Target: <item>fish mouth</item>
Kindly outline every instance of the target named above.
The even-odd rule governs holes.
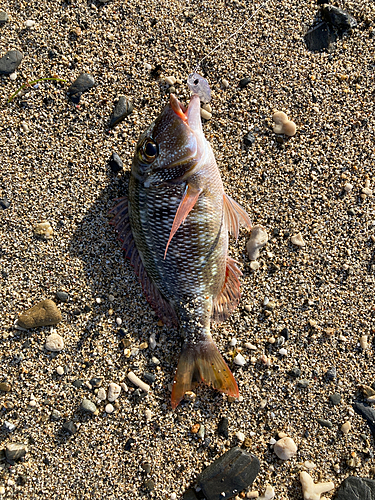
[[[200,111],[200,99],[198,95],[194,94],[191,98],[188,107],[183,106],[172,92],[170,95],[170,107],[181,120],[186,123],[195,135],[203,135],[202,125]]]
[[[185,122],[189,121],[188,120],[187,113],[187,108],[184,107],[179,101],[173,93],[171,93],[170,96],[170,105],[172,109],[175,113],[178,116]]]

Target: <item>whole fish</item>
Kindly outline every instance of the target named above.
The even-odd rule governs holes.
[[[225,321],[238,304],[240,296],[239,270],[235,261],[228,256],[228,231],[237,238],[240,222],[251,229],[251,223],[246,211],[225,193],[220,175],[211,146],[204,137],[200,113],[200,101],[198,95],[193,95],[186,110],[172,93],[169,103],[158,117],[141,136],[138,142],[132,164],[128,198],[120,198],[118,205],[111,211],[114,216],[111,222],[118,232],[126,257],[130,259],[148,300],[160,318],[168,325],[178,325],[184,341],[173,384],[171,403],[173,410],[192,387],[192,381],[196,378],[231,396],[238,397],[239,393],[235,379],[218,350],[210,334],[210,320]]]

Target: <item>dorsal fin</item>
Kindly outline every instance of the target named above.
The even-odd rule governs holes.
[[[250,230],[252,226],[251,221],[246,211],[236,202],[229,196],[224,192],[224,218],[227,228],[233,237],[238,238],[240,224],[242,224]]]
[[[124,197],[115,201],[119,203],[108,213],[114,216],[109,224],[113,225],[118,233],[118,238],[121,242],[125,257],[128,258],[136,273],[142,286],[143,291],[147,300],[165,325],[169,327],[174,326],[178,326],[178,320],[175,311],[171,305],[161,293],[155,284],[148,275],[136,246],[134,240],[130,224],[128,209],[128,197]]]
[[[214,299],[213,304],[212,319],[217,322],[225,321],[232,313],[239,303],[240,297],[240,283],[239,278],[242,274],[240,270],[237,266],[237,262],[229,256],[227,257],[226,274],[224,284],[220,294]]]

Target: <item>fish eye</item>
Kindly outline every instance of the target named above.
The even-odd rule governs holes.
[[[147,138],[144,142],[141,148],[141,153],[143,158],[146,162],[150,163],[155,160],[158,154],[158,146],[156,142],[151,139]]]

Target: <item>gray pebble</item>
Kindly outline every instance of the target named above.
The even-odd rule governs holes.
[[[11,50],[6,53],[0,60],[0,74],[10,74],[14,72],[20,64],[23,58],[23,54],[20,51],[16,50]]]
[[[93,389],[98,388],[102,385],[103,379],[102,377],[93,377],[89,382]]]
[[[306,379],[302,379],[297,382],[297,385],[302,388],[306,388],[308,387],[310,382],[308,382],[310,381]]]
[[[108,163],[110,168],[112,172],[117,173],[123,170],[123,163],[119,155],[115,152],[113,152],[110,158]]]
[[[10,204],[10,203],[6,198],[2,198],[1,200],[0,198],[0,209],[4,210],[8,208],[9,208]]]
[[[142,469],[146,472],[144,473],[149,474],[151,471],[152,470],[151,465],[149,462],[146,462],[142,464]]]
[[[301,370],[299,368],[295,367],[291,369],[288,373],[288,375],[289,375],[294,378],[298,378],[301,374]]]
[[[95,84],[95,80],[90,74],[82,73],[73,83],[68,90],[68,94],[73,102],[78,102],[82,94],[86,91],[92,88]]]
[[[320,419],[317,419],[318,423],[323,427],[327,427],[327,428],[331,429],[333,426],[332,422],[328,420],[322,419],[318,418]]]
[[[112,116],[110,120],[109,127],[112,128],[132,113],[133,109],[133,104],[128,100],[127,100],[125,96],[121,96],[117,102]]]
[[[341,394],[337,393],[336,393],[329,395],[329,398],[333,405],[337,405],[340,404],[341,400]]]
[[[84,382],[82,380],[78,379],[72,382],[72,385],[77,388],[81,388],[83,386]]]
[[[0,11],[0,25],[4,25],[8,20],[9,18],[8,14],[4,11]]]
[[[54,409],[53,409],[51,413],[50,417],[52,421],[56,421],[60,419],[61,418],[61,414],[58,410]]]
[[[335,367],[332,367],[327,371],[325,375],[328,380],[334,380],[336,378],[337,372]]]
[[[27,451],[27,447],[26,444],[20,443],[9,443],[6,445],[5,454],[8,461],[16,461],[25,456]]]
[[[71,435],[73,435],[77,433],[78,429],[77,425],[72,421],[68,421],[63,424],[62,428],[66,431]]]
[[[153,491],[155,487],[155,484],[153,480],[151,479],[147,480],[144,484],[144,488],[149,491]]]
[[[91,401],[87,399],[83,399],[82,404],[81,402],[80,408],[81,410],[88,413],[93,414],[97,411],[97,408],[95,404]]]
[[[69,298],[69,294],[67,292],[61,291],[57,291],[55,295],[56,295],[56,298],[62,302],[67,302]]]

